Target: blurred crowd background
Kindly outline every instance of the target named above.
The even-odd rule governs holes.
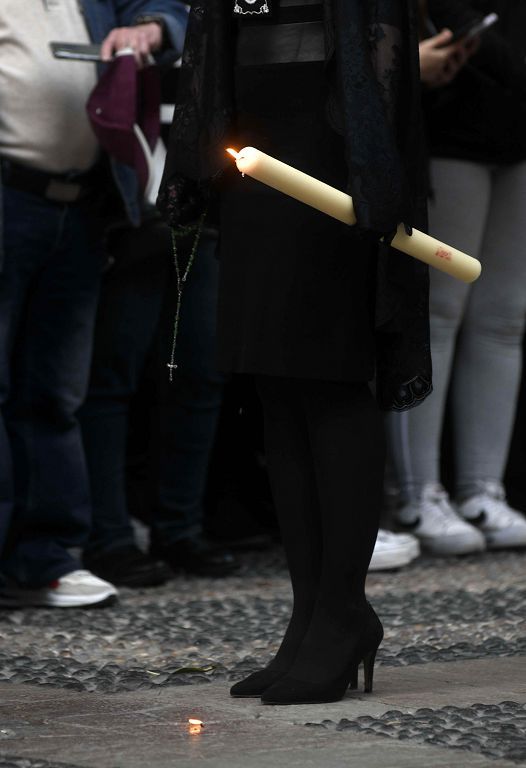
[[[260,405],[251,378],[222,376],[215,365],[215,323],[218,276],[217,243],[221,233],[205,222],[198,240],[193,232],[172,233],[156,211],[155,199],[177,92],[177,73],[183,51],[187,6],[176,0],[5,0],[0,5],[0,146],[2,209],[0,296],[0,605],[71,607],[112,603],[121,587],[156,586],[184,574],[223,578],[239,569],[239,553],[278,545],[279,536],[266,474]],[[526,248],[523,231],[526,204],[526,7],[518,0],[432,0],[420,4],[422,103],[426,122],[430,234],[482,260],[482,277],[469,287],[435,271],[431,276],[431,333],[435,393],[414,411],[385,415],[389,454],[386,470],[384,518],[371,564],[371,570],[404,568],[423,552],[448,557],[505,547],[526,548],[526,380],[522,375],[526,302]],[[137,538],[135,520],[148,528],[147,548]],[[80,53],[57,43],[81,44]]]

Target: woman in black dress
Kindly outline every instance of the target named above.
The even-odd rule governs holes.
[[[218,212],[221,238],[221,269],[219,307],[219,361],[221,370],[255,375],[264,410],[268,469],[293,587],[294,605],[291,620],[275,658],[264,668],[232,687],[233,696],[260,696],[264,702],[277,704],[331,701],[341,698],[349,684],[356,684],[358,665],[364,661],[366,691],[371,689],[374,659],[383,635],[382,625],[365,597],[365,579],[378,528],[384,460],[383,429],[379,407],[405,409],[423,399],[431,389],[427,318],[427,274],[425,266],[378,243],[380,237],[391,234],[400,222],[422,226],[425,207],[421,171],[417,24],[411,4],[400,0],[272,0],[236,0],[209,0],[198,0],[192,4],[178,100],[159,204],[176,230],[198,219],[207,203]],[[225,148],[254,146],[353,195],[358,223],[353,229],[241,175],[229,162]],[[368,382],[374,379],[376,401]]]

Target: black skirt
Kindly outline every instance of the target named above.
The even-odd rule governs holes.
[[[221,191],[220,286],[219,299],[219,364],[222,371],[342,381],[367,381],[374,376],[374,287],[377,248],[356,234],[352,228],[240,174],[234,166],[224,176]],[[326,83],[323,62],[237,68],[236,81],[237,135],[238,148],[251,145],[342,190],[348,177],[343,139],[331,129],[326,114]]]

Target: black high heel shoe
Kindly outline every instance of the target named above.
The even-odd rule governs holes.
[[[237,698],[259,698],[271,686],[278,682],[286,673],[285,671],[271,670],[273,669],[264,668],[253,673],[246,678],[233,685],[229,692],[231,696]]]
[[[233,685],[229,692],[231,696],[237,698],[258,698],[262,696],[265,691],[285,676],[286,672],[264,668],[253,673],[246,678]],[[363,659],[364,675],[364,692],[368,693],[372,692],[373,684],[374,665],[376,652]],[[349,690],[358,690],[358,676],[359,664],[353,669],[349,683]]]
[[[363,660],[364,668],[364,692],[368,693],[372,692],[373,686],[374,665],[378,648],[383,638],[383,628],[372,607],[368,605],[368,614],[352,639],[350,656],[341,674],[327,681],[315,681],[295,678],[292,674],[287,674],[264,691],[261,697],[263,704],[313,704],[334,702],[343,698],[348,687],[357,687],[358,673],[358,667]]]
[[[374,666],[376,655],[376,651],[367,654],[369,655],[363,659],[364,679],[364,693],[371,693],[373,689]],[[358,690],[358,675],[359,665],[354,668],[349,684],[349,690]]]
[[[307,604],[300,610],[294,610],[291,619],[280,648],[272,661],[268,666],[257,671],[232,686],[230,690],[230,696],[237,698],[243,698],[260,697],[266,689],[278,682],[288,671],[292,665],[309,625],[313,607],[311,604]]]
[[[277,654],[268,666],[257,671],[232,686],[230,690],[230,695],[235,698],[260,698],[264,692],[284,677],[292,666],[303,639],[308,629],[312,615],[314,600],[298,609],[294,609],[289,625]]]

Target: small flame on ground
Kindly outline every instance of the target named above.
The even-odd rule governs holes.
[[[196,735],[201,733],[203,729],[204,725],[202,721],[191,717],[188,721],[188,731],[190,735]]]
[[[227,154],[228,153],[235,159],[237,159],[239,155],[239,153],[235,150],[231,148],[226,149]]]

